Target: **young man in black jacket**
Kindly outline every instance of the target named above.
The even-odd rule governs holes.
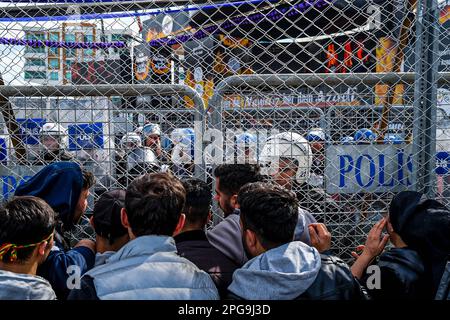
[[[352,272],[355,276],[364,280],[368,277],[364,270],[371,264],[376,264],[380,271],[380,285],[378,289],[374,289],[369,292],[374,299],[435,299],[445,268],[450,250],[450,210],[434,199],[427,199],[422,193],[411,191],[404,191],[399,193],[392,199],[389,209],[389,216],[377,222],[369,233],[361,255],[353,254],[357,259],[352,267]],[[388,239],[395,246],[389,250],[383,251]],[[388,234],[383,237],[381,235],[385,227]]]
[[[184,187],[186,191],[186,202],[183,211],[186,217],[185,223],[183,229],[174,237],[179,254],[192,262],[211,276],[218,289],[219,293],[222,297],[226,294],[227,288],[230,284],[232,280],[232,274],[239,266],[211,244],[206,237],[205,230],[206,225],[211,219],[211,206],[212,196],[211,188],[203,181],[196,179],[187,179],[182,181]]]
[[[238,201],[241,210],[240,221],[243,230],[242,239],[245,250],[250,259],[242,268],[235,271],[232,283],[229,287],[229,298],[251,300],[346,300],[365,299],[366,297],[358,281],[354,278],[346,264],[338,258],[319,253],[317,249],[309,246],[299,241],[293,241],[294,233],[298,218],[298,201],[294,193],[281,187],[265,183],[252,183],[243,187],[238,194]]]

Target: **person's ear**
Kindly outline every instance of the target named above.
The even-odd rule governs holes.
[[[130,239],[131,240],[135,239],[135,235],[133,233],[129,222],[127,213],[124,207],[123,209],[122,207],[121,212],[121,220],[122,226],[128,230],[128,234]]]
[[[130,227],[127,214],[125,208],[122,208],[121,211],[121,222],[123,227],[127,229],[130,228]]]
[[[258,241],[256,235],[252,230],[246,229],[243,232],[243,241],[245,241],[245,244],[249,254],[253,257],[257,256],[259,254],[258,245]]]
[[[93,217],[92,215],[91,218],[89,220],[90,224],[93,229],[95,229]]]
[[[180,216],[177,225],[173,234],[173,236],[174,236],[180,233],[182,230],[184,226],[186,218],[185,214],[180,214]]]
[[[209,211],[206,221],[205,225],[206,224],[207,225],[211,220],[212,222],[212,213],[213,212]]]
[[[39,256],[42,257],[40,256],[45,256],[46,253],[49,246],[49,242],[48,241],[44,241],[40,243],[37,247],[37,251]]]
[[[237,194],[233,194],[235,195],[231,196],[230,201],[231,207],[236,208],[238,207],[236,207],[237,205],[237,200],[238,196]]]

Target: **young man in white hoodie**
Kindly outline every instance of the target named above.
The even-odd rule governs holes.
[[[317,249],[309,246],[300,241],[293,241],[298,218],[298,201],[294,193],[280,186],[259,182],[246,185],[239,191],[238,200],[241,209],[240,218],[243,245],[246,253],[250,259],[242,268],[235,271],[233,275],[233,280],[228,289],[230,299],[258,300],[291,300],[295,299],[316,300],[337,300],[364,299],[365,297],[361,287],[350,271],[349,267],[344,262],[338,258],[319,253]]]
[[[56,295],[49,282],[36,274],[38,266],[45,261],[53,245],[53,236],[56,224],[55,214],[52,208],[44,201],[38,198],[30,196],[22,196],[13,199],[0,209],[0,300],[56,300]]]

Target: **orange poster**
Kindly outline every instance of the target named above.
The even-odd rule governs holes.
[[[396,48],[395,43],[392,39],[385,37],[379,39],[379,45],[376,50],[376,58],[377,62],[376,67],[376,72],[379,73],[388,72],[392,72],[393,67],[394,59],[397,53],[397,46]],[[381,105],[385,102],[386,94],[388,89],[388,85],[375,85],[375,105]],[[395,105],[402,104],[402,97],[404,92],[404,88],[403,84],[396,85],[393,103]]]

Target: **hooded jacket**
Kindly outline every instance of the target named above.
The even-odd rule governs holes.
[[[393,300],[404,299],[425,299],[422,280],[424,275],[424,265],[422,260],[417,252],[409,248],[392,248],[379,256],[377,264],[380,269],[381,280],[380,278],[381,288],[372,290],[368,289],[369,293],[373,299]],[[369,275],[367,275],[361,283],[367,283]]]
[[[244,265],[248,260],[242,244],[242,236],[240,224],[240,210],[235,208],[235,211],[218,224],[211,230],[207,232],[208,241],[230,259],[240,266]],[[295,231],[294,240],[302,241],[307,244],[310,244],[310,240],[308,228],[308,225],[316,222],[315,218],[306,210],[299,208],[299,217]]]
[[[245,300],[291,300],[295,299],[301,295],[312,285],[319,273],[321,266],[321,261],[319,252],[314,248],[308,246],[301,242],[292,242],[267,251],[248,261],[242,268],[235,271],[233,275],[233,280],[228,289],[231,294]]]
[[[435,299],[438,300],[450,300],[450,258],[448,262],[447,262],[445,270],[441,279]]]
[[[82,278],[81,289],[71,291],[69,300],[88,300],[92,299],[109,300],[218,300],[219,296],[214,283],[209,275],[201,270],[188,260],[178,255],[174,239],[167,236],[141,236],[129,242],[107,260],[106,263],[91,270]]]
[[[268,251],[254,258],[245,264],[242,268],[235,271],[232,284],[228,288],[230,293],[229,298],[234,299],[259,300],[367,300],[367,296],[358,282],[353,276],[348,266],[339,258],[318,253],[316,249],[298,241],[294,241]]]
[[[392,199],[389,210],[389,218],[395,232],[399,235],[409,248],[417,252],[422,260],[425,269],[423,282],[425,286],[423,291],[428,299],[434,299],[450,253],[450,210],[439,202],[433,199],[427,199],[422,193],[411,191],[404,191],[399,193]]]
[[[68,242],[63,238],[63,232],[73,229],[73,220],[75,211],[82,189],[83,181],[81,169],[78,164],[71,162],[56,162],[46,166],[25,183],[16,188],[15,196],[22,196],[26,195],[39,197],[47,202],[58,215],[58,224],[55,235],[55,244],[46,260],[38,269],[38,274],[48,280],[54,289],[59,299],[65,299],[70,290],[67,287],[67,280],[69,276],[66,271],[69,266],[79,266],[81,275],[94,266],[95,258],[95,253],[90,249],[86,247],[79,247],[69,250]]]
[[[19,274],[7,271],[0,270],[0,301],[3,300],[55,300],[56,296],[49,282],[46,280],[38,276],[23,274]]]

